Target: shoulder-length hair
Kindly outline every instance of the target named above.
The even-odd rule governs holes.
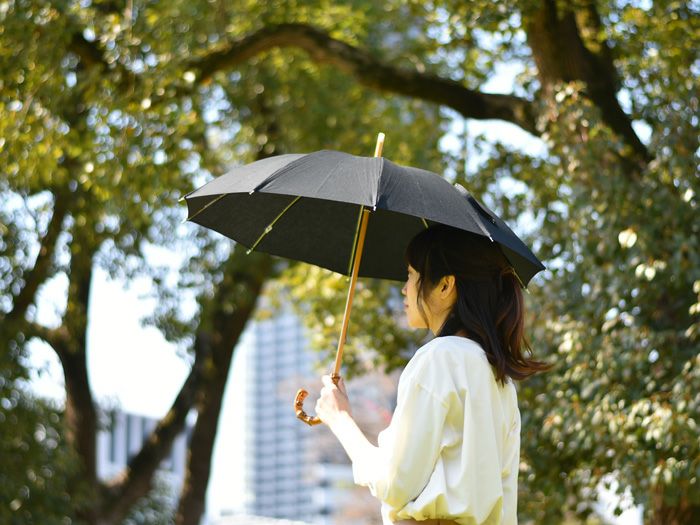
[[[443,225],[435,225],[421,232],[412,239],[405,252],[406,262],[420,274],[417,284],[417,306],[427,325],[427,319],[423,306],[424,299],[444,276],[451,275],[455,277],[457,300],[436,336],[454,335],[464,330],[468,337],[482,346],[499,382],[505,385],[507,376],[517,380],[522,380],[536,373],[550,369],[553,365],[531,359],[522,355],[525,348],[531,356],[532,350],[524,334],[524,302],[520,280],[496,243],[481,236]]]

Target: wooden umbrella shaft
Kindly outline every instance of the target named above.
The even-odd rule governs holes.
[[[352,271],[348,292],[342,326],[338,345],[337,352],[333,374],[333,377],[339,377],[339,372],[341,367],[343,351],[346,338],[355,290],[364,243],[370,211],[363,208],[361,222]]]
[[[352,270],[341,331],[340,337],[338,343],[337,353],[332,377],[336,384],[340,377],[339,372],[341,367],[343,351],[345,343],[357,278],[359,273],[359,269],[363,250],[368,221],[370,212],[363,207],[360,230],[356,246],[354,248],[354,262]],[[374,157],[381,157],[385,138],[384,133],[379,133],[374,153]]]

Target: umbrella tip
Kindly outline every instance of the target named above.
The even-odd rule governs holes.
[[[458,183],[454,183],[454,186],[459,192],[462,196],[467,197],[469,194],[465,187],[462,184]]]
[[[184,201],[185,201],[185,197],[184,195],[182,196],[178,199],[178,203],[180,203]]]
[[[385,138],[385,134],[383,132],[379,132],[377,138],[377,139],[374,157],[381,157],[382,155],[383,147]]]

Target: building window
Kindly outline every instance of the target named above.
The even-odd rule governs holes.
[[[111,411],[110,414],[110,428],[109,437],[110,441],[109,452],[109,459],[112,464],[117,464],[117,415],[115,411]]]
[[[133,418],[127,414],[126,417],[126,445],[127,463],[131,461],[132,455],[132,434]]]

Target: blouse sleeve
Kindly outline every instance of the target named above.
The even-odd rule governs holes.
[[[367,486],[375,497],[394,507],[401,507],[418,496],[428,482],[440,453],[443,428],[448,410],[447,402],[440,399],[425,385],[418,381],[409,381],[399,388],[397,403],[390,425],[378,436],[378,446],[362,456],[353,460],[353,472],[355,483]]]

